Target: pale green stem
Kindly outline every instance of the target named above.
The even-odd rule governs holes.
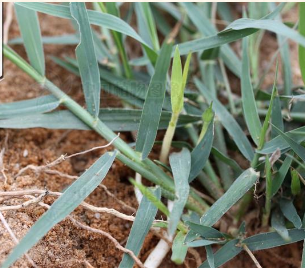
[[[153,176],[156,178],[155,182],[171,193],[174,193],[174,185],[173,180],[152,161],[149,159],[141,160],[139,153],[135,152],[132,148],[121,139],[111,130],[102,122],[97,118],[95,118],[87,111],[51,82],[42,76],[17,54],[8,47],[4,45],[4,55],[24,71],[61,101],[59,102],[64,105],[74,114],[86,124],[102,136],[107,140],[110,141],[116,138],[113,144],[122,154],[126,155],[124,163],[132,168],[133,164],[141,167],[141,171],[139,173],[149,179]],[[194,210],[201,214],[206,210],[208,206],[192,189],[186,206],[193,210]],[[152,173],[149,177],[145,175],[148,173]],[[145,169],[145,173],[141,173]]]
[[[225,86],[225,88],[227,92],[230,108],[232,114],[235,115],[236,113],[236,109],[230,85],[228,78],[223,61],[220,59],[219,58],[219,62],[222,75],[224,80]]]
[[[179,113],[175,113],[173,112],[167,129],[163,140],[160,157],[160,161],[166,164],[171,146],[172,140],[174,136],[175,131],[179,115]]]

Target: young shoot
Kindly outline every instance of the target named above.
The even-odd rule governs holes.
[[[191,52],[188,54],[183,71],[182,70],[182,65],[178,46],[176,46],[173,61],[172,71],[171,78],[171,98],[172,114],[163,142],[160,157],[160,162],[166,163],[168,158],[169,151],[171,146],[171,144],[175,131],[179,115],[183,109],[184,95],[184,91],[186,84],[188,73],[191,56]]]

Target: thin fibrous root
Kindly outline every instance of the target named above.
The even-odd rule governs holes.
[[[247,246],[248,245],[243,244],[243,248],[248,254],[253,261],[257,268],[262,268],[262,267],[259,263],[255,256],[254,255]]]
[[[46,190],[32,189],[27,190],[15,191],[10,191],[0,192],[0,197],[10,197],[23,196],[31,198],[31,200],[27,201],[22,204],[13,206],[2,206],[0,207],[0,211],[4,211],[11,210],[21,209],[32,204],[40,202],[43,197],[47,195],[54,196],[60,196],[63,194],[59,192],[54,192]],[[114,209],[103,207],[97,207],[89,204],[83,201],[80,205],[84,208],[96,213],[106,213],[115,216],[124,220],[131,221],[133,222],[135,219],[135,217],[130,215],[130,216],[122,213]],[[157,220],[155,220],[154,223],[162,222],[163,221]],[[30,195],[39,195],[38,197],[28,196]]]
[[[56,175],[72,178],[74,179],[76,177],[62,173],[58,171],[57,172],[51,171],[51,168],[61,163],[67,159],[70,158],[90,152],[98,149],[102,149],[108,147],[118,138],[120,134],[118,134],[115,138],[111,140],[108,144],[100,146],[94,147],[90,149],[77,153],[69,155],[62,155],[58,158],[53,161],[52,162],[42,166],[29,165],[23,168],[15,175],[15,179],[20,176],[25,172],[28,170],[33,170],[34,172],[39,174],[41,172],[45,171],[50,173],[53,172],[53,174],[58,174]]]
[[[85,225],[82,223],[78,221],[71,216],[67,216],[68,219],[72,221],[71,222],[77,226],[90,232],[94,232],[95,233],[100,234],[106,237],[113,242],[116,248],[125,253],[129,255],[135,262],[139,267],[144,268],[145,268],[144,264],[138,258],[131,250],[125,248],[112,236],[108,233],[99,229],[98,229]],[[38,204],[48,209],[50,208],[50,206],[42,202],[38,202],[40,203]]]
[[[0,211],[0,219],[5,228],[9,234],[16,245],[20,242],[19,241],[12,230],[11,229],[9,225],[5,219],[2,213]],[[37,267],[33,260],[31,258],[26,252],[25,255],[31,265],[32,266],[36,268]]]

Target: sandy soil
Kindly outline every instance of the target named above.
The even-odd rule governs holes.
[[[38,174],[30,170],[18,178],[14,178],[20,169],[30,164],[37,165],[44,165],[65,153],[70,154],[82,151],[100,145],[106,144],[105,140],[92,131],[66,131],[38,129],[28,130],[0,130],[1,148],[5,147],[4,161],[5,171],[8,178],[8,184],[4,186],[4,180],[0,177],[0,191],[32,189],[47,189],[51,191],[62,191],[71,183],[70,179],[44,173]],[[54,227],[35,247],[30,250],[29,255],[38,267],[117,267],[123,254],[118,251],[110,241],[101,235],[82,230],[75,226],[67,219]],[[36,83],[9,61],[4,60],[5,78],[0,84],[0,103],[8,102],[32,98],[46,94]],[[52,55],[60,56],[73,54],[73,47],[45,45],[48,78],[72,96],[79,102],[83,102],[80,79],[57,66],[48,57]],[[124,246],[132,224],[107,214],[94,213],[79,207],[73,214],[76,219],[89,226],[109,232],[114,237]],[[137,207],[133,189],[127,180],[128,176],[134,176],[133,172],[120,163],[116,161],[103,183],[116,197],[133,207]],[[301,256],[300,252],[301,244],[293,245],[256,253],[255,255],[263,267],[299,267]],[[37,205],[32,205],[26,208],[2,213],[18,239],[22,238],[37,219],[44,213],[45,209]],[[70,159],[55,167],[58,171],[72,175],[79,175],[95,161],[105,150],[100,150]],[[39,14],[43,35],[54,35],[74,32],[68,21]],[[89,203],[101,207],[113,208],[127,214],[133,213],[125,208],[114,198],[110,197],[103,189],[98,188],[85,201]],[[5,259],[15,244],[1,223],[0,224],[0,263]],[[263,66],[267,62],[276,48],[274,35],[267,34],[263,44]],[[243,253],[224,267],[256,267],[247,254]],[[150,233],[139,256],[143,262],[159,239]],[[10,29],[10,38],[20,36],[15,18]],[[293,71],[297,69],[296,63],[297,55],[296,45],[292,44],[292,57]],[[27,260],[24,256],[12,267],[31,267]],[[20,204],[22,199],[0,200],[2,205],[13,205]],[[161,267],[177,267],[170,262],[170,256],[166,257]],[[16,51],[25,57],[23,46],[13,46]],[[52,204],[55,198],[48,196],[43,199],[46,204]],[[251,234],[258,232],[255,222],[252,218],[251,223],[252,229]],[[189,267],[195,267],[192,256],[188,255],[188,261]],[[201,259],[205,259],[204,250],[200,250]],[[132,140],[130,135],[123,135],[123,139]],[[296,70],[295,76],[298,80],[301,74]],[[115,98],[111,105],[119,105]],[[253,210],[257,211],[259,206],[254,204]],[[270,86],[273,82],[273,76],[270,80]],[[5,145],[5,137],[9,138]]]

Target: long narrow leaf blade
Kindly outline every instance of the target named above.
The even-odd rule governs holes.
[[[84,3],[70,3],[71,14],[78,24],[79,28],[80,36],[80,42],[76,49],[76,54],[79,66],[80,73],[85,97],[88,111],[94,116],[97,117],[99,112],[100,100],[100,76],[99,71],[93,40],[92,33],[88,18],[87,11],[86,7]]]
[[[38,72],[43,76],[45,75],[45,61],[42,42],[41,37],[40,28],[38,18],[36,11],[17,5],[15,5],[15,9],[18,22],[21,34],[26,51],[30,62],[34,69]]]
[[[79,119],[73,115],[73,113],[67,110],[62,110],[44,114],[36,113],[36,109],[22,109],[20,110],[3,112],[3,117],[8,118],[0,121],[0,128],[10,128],[21,129],[39,127],[53,129],[75,129],[86,130],[91,129]],[[113,131],[134,131],[138,129],[141,117],[142,111],[140,110],[114,108],[110,109],[100,109],[99,118],[104,123]],[[185,126],[186,124],[200,122],[201,117],[189,115],[180,115],[178,120],[177,127]],[[162,111],[158,129],[167,129],[171,117],[171,113],[166,111]],[[54,104],[50,104],[50,107],[45,105],[37,106],[41,112],[45,112],[52,108]],[[21,116],[22,110],[30,114]],[[2,112],[0,112],[0,118],[2,118]],[[10,114],[10,118],[6,116]],[[55,106],[58,103],[54,103]],[[0,109],[1,111],[1,104]]]
[[[8,268],[19,258],[38,242],[50,229],[65,218],[98,186],[105,177],[109,170],[116,156],[116,152],[112,152],[105,154],[101,157],[82,175],[59,197],[45,214],[37,221],[14,249],[2,265],[2,268]]]
[[[252,138],[254,142],[258,145],[259,143],[259,139],[262,126],[258,115],[253,89],[251,82],[249,65],[248,46],[248,39],[244,37],[243,41],[243,45],[242,70],[241,82],[242,102],[245,120]]]
[[[136,142],[136,150],[141,152],[141,158],[144,159],[148,156],[153,146],[156,136],[162,110],[165,95],[166,85],[166,81],[167,73],[170,63],[172,47],[172,42],[165,41],[162,47],[155,66],[155,72],[150,82],[150,83],[145,101],[142,114]]]
[[[143,244],[145,238],[149,231],[158,210],[156,206],[152,203],[144,196],[142,199],[129,235],[126,246],[127,249],[132,250],[135,255],[138,255]],[[134,264],[134,260],[130,256],[129,254],[124,254],[123,258],[118,268],[132,268]],[[161,189],[157,188],[153,193],[159,200],[161,196]]]
[[[16,117],[37,114],[51,111],[55,109],[59,106],[60,101],[58,99],[51,95],[46,95],[48,96],[44,96],[32,99],[14,102],[8,103],[0,104],[0,119]]]
[[[259,177],[259,173],[256,173],[253,168],[249,168],[240,175],[234,182],[224,195],[215,202],[210,208],[201,218],[200,222],[202,225],[211,226],[215,224],[238,200],[252,187]]]
[[[217,116],[223,125],[232,137],[240,151],[247,159],[251,161],[253,159],[254,155],[253,149],[249,141],[242,130],[233,117],[221,103],[214,97],[212,95],[206,87],[197,79],[195,79],[195,83],[198,88],[202,94],[207,100],[209,102],[213,102],[213,108]]]
[[[180,153],[175,153],[171,154],[169,158],[170,164],[173,174],[175,185],[175,199],[169,220],[169,225],[168,227],[170,235],[173,235],[176,230],[178,223],[183,212],[184,207],[187,201],[188,196],[190,187],[188,181],[189,176],[191,167],[191,155],[188,149],[184,148]]]
[[[201,140],[196,146],[191,153],[191,170],[189,178],[189,182],[193,181],[203,169],[210,155],[213,143],[214,135],[214,120],[212,119],[209,123],[207,130],[204,136]]]

